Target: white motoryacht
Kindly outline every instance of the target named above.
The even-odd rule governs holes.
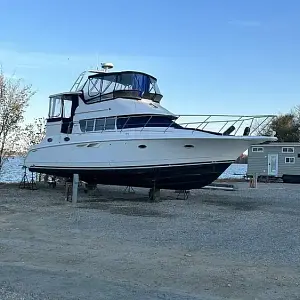
[[[221,128],[217,129],[215,125],[222,124],[217,121],[211,121],[214,116],[205,116],[203,121],[180,124],[179,119],[185,116],[178,116],[164,108],[161,104],[162,95],[158,87],[157,79],[146,73],[135,71],[109,71],[114,65],[108,63],[102,64],[103,70],[83,72],[75,82],[70,91],[50,96],[49,111],[46,127],[46,136],[41,142],[30,149],[25,160],[25,165],[30,171],[70,178],[74,174],[79,174],[79,179],[92,185],[101,184],[144,187],[162,189],[197,189],[209,184],[218,178],[250,145],[276,141],[276,137],[253,136],[251,130],[255,117],[243,116],[231,116],[223,121]],[[208,130],[208,124],[214,125],[213,130]],[[252,122],[249,126],[244,126],[247,120]],[[265,121],[272,116],[262,116]],[[234,123],[229,127],[229,121]]]

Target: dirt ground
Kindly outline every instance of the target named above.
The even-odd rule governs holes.
[[[19,189],[17,185],[0,185],[0,300],[64,299],[144,299],[182,299],[186,300],[197,299],[300,299],[300,185],[276,184],[259,184],[257,189],[250,189],[247,183],[236,183],[237,191],[204,190],[192,191],[188,200],[178,200],[174,192],[162,191],[163,202],[157,203],[147,203],[147,190],[135,189],[135,193],[129,194],[118,187],[102,187],[86,196],[81,189],[79,196],[80,202],[75,206],[64,200],[64,187],[50,188],[42,185],[35,191]]]

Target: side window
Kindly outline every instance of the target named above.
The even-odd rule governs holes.
[[[86,123],[86,131],[93,131],[94,129],[94,121],[96,120],[92,119],[91,120],[87,120]]]
[[[105,130],[115,130],[115,118],[108,118],[106,119]]]
[[[105,120],[106,119],[96,119],[95,127],[95,131],[100,131],[104,130]]]
[[[64,100],[63,105],[63,117],[66,118],[70,118],[71,116],[72,101],[66,100]]]
[[[80,120],[79,122],[80,126],[80,130],[83,132],[85,132],[86,124],[86,120]]]
[[[115,118],[103,118],[99,119],[95,119],[81,120],[79,122],[81,131],[84,132],[98,131],[109,130],[115,130]]]
[[[118,117],[117,120],[117,129],[123,129],[124,125],[127,124],[128,120],[128,117]]]
[[[52,97],[54,98],[50,98],[49,114],[49,118],[57,118],[61,117],[62,104],[61,99],[62,98],[56,97]]]

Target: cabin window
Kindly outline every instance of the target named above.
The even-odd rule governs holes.
[[[102,118],[96,119],[80,120],[79,122],[81,131],[84,132],[98,131],[109,130],[115,130],[115,119],[114,117],[112,118]]]
[[[295,162],[295,157],[285,157],[285,163],[288,164],[294,164]]]
[[[92,119],[90,120],[86,120],[86,131],[93,131],[94,129],[94,121],[96,120]]]
[[[96,119],[95,130],[96,131],[100,131],[104,130],[105,126],[105,119],[103,118],[101,119]]]
[[[52,97],[51,99],[50,97],[49,114],[49,118],[61,118],[62,102],[60,97]]]
[[[282,147],[282,153],[294,153],[294,147]]]
[[[161,127],[166,128],[170,127],[177,128],[183,128],[179,125],[173,120],[169,117],[161,116],[135,116],[133,117],[123,117],[117,118],[117,129],[139,128],[148,127]],[[84,132],[108,130],[116,130],[116,117],[109,117],[105,118],[82,120],[79,121],[81,131]]]
[[[120,129],[132,128],[149,127],[165,127],[182,128],[180,125],[176,124],[174,120],[173,121],[170,117],[162,116],[133,116],[131,117],[121,117],[117,119],[117,128]]]
[[[115,118],[106,118],[105,129],[106,130],[115,130]]]
[[[264,148],[262,147],[252,147],[252,152],[264,152]]]
[[[65,118],[69,118],[71,117],[72,101],[68,100],[64,100],[63,105],[63,117]]]

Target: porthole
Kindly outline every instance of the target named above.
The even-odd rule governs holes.
[[[144,145],[139,145],[138,147],[141,149],[144,149],[148,146]]]
[[[70,141],[70,138],[69,137],[65,137],[64,140],[66,141]]]
[[[186,148],[194,148],[194,145],[186,144],[188,145],[183,146]]]
[[[48,138],[47,140],[48,142],[52,142],[54,140],[52,138]]]

